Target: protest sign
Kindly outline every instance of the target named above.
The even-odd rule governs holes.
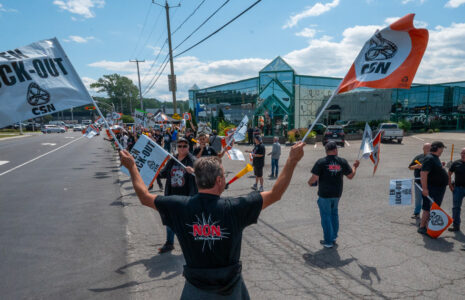
[[[158,174],[161,169],[165,163],[169,160],[170,156],[167,152],[156,143],[144,135],[141,135],[137,142],[133,147],[130,153],[134,157],[136,166],[143,180],[145,185],[148,187],[152,181]],[[122,172],[129,176],[129,172],[124,166],[120,168]]]
[[[62,48],[57,39],[44,40],[22,47],[4,52],[5,55],[0,56],[0,67],[3,72],[0,78],[0,128],[20,121],[43,116],[86,104],[93,103],[92,99]]]
[[[412,179],[394,179],[390,181],[390,185],[389,204],[392,206],[407,205],[411,205],[412,201]]]

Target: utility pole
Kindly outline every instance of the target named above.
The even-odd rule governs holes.
[[[141,89],[140,73],[139,70],[139,62],[145,62],[145,60],[140,60],[134,59],[136,60],[130,60],[130,62],[136,62],[137,67],[138,79],[139,88],[140,104],[141,110],[143,110],[143,101]]]
[[[177,113],[176,98],[176,77],[174,73],[174,68],[172,51],[171,34],[170,28],[169,9],[173,8],[168,5],[168,1],[167,0],[165,1],[165,5],[164,7],[166,11],[167,29],[169,52],[170,63],[171,75],[168,75],[169,86],[169,90],[172,92],[173,104],[173,109],[175,114]],[[152,4],[153,3],[163,7],[163,6],[157,3],[153,0],[152,0]],[[178,5],[173,7],[178,7],[181,5],[179,3]]]

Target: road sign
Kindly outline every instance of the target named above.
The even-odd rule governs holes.
[[[183,118],[178,114],[176,113],[172,115],[172,118],[177,120],[181,120]]]

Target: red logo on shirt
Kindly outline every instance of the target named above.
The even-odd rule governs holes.
[[[330,164],[328,167],[328,170],[334,172],[339,172],[341,170],[341,166],[339,165],[334,164]]]
[[[206,245],[208,245],[209,249],[212,250],[215,241],[221,240],[224,238],[229,238],[225,235],[229,235],[229,233],[225,231],[226,227],[222,229],[220,225],[216,225],[220,222],[218,221],[213,221],[210,214],[208,218],[205,218],[205,216],[202,212],[202,218],[199,218],[196,214],[197,221],[192,224],[186,224],[187,226],[192,227],[192,232],[188,232],[194,237],[194,240],[199,241],[203,241],[202,252],[204,251]]]

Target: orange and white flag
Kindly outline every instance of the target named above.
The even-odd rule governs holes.
[[[426,48],[428,41],[428,30],[415,28],[413,24],[414,14],[409,14],[380,31],[376,31],[374,35],[368,40],[355,60],[346,76],[338,87],[337,94],[343,93],[359,87],[384,88],[397,88],[408,89],[411,85]]]
[[[370,155],[370,159],[374,164],[373,176],[374,175],[377,169],[378,163],[379,165],[380,153],[380,148],[383,131],[379,131],[373,140],[373,151]]]
[[[427,225],[427,233],[430,237],[435,238],[439,237],[442,233],[444,231],[450,226],[453,221],[453,219],[445,212],[434,202],[432,202],[432,204],[430,212],[430,217],[429,221]]]

